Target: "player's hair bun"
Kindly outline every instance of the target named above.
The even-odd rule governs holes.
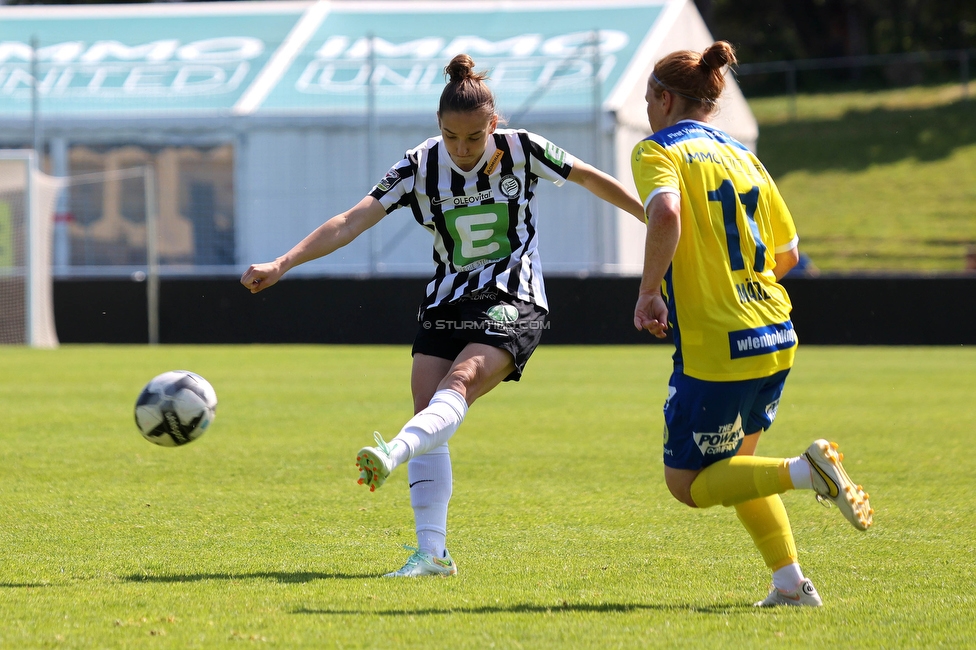
[[[489,78],[487,72],[474,72],[474,60],[467,54],[462,53],[455,56],[444,69],[444,73],[448,77],[448,81],[442,93],[439,105],[439,114],[452,111],[461,112],[484,110],[490,115],[495,113],[495,107],[493,94],[484,81]]]
[[[467,78],[471,73],[474,67],[474,62],[468,54],[457,54],[444,69],[445,74],[448,76],[451,83],[457,83]]]
[[[709,112],[715,108],[725,86],[724,68],[737,62],[733,45],[726,41],[717,41],[711,45],[702,53],[690,50],[681,50],[670,53],[660,60],[655,65],[649,82],[658,95],[666,89],[683,101],[697,102]]]
[[[701,59],[702,65],[713,70],[717,70],[729,65],[736,63],[736,59],[733,46],[728,41],[717,41],[707,48],[703,53]]]
[[[466,80],[471,79],[481,81],[487,79],[487,74],[474,72],[475,63],[471,57],[467,54],[462,53],[455,56],[445,68],[444,73],[449,77],[449,83],[460,83]]]

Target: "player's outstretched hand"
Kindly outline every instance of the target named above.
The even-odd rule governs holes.
[[[252,264],[241,277],[241,284],[245,287],[253,294],[274,285],[284,273],[279,263],[275,262]]]
[[[665,338],[668,327],[668,310],[665,302],[659,293],[639,295],[634,314],[634,325],[637,330],[646,330],[658,338]]]

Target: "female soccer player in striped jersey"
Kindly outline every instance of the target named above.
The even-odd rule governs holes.
[[[702,53],[675,51],[657,62],[646,86],[647,111],[653,135],[636,145],[632,159],[633,174],[648,217],[643,275],[634,317],[635,326],[663,339],[670,328],[675,343],[674,366],[665,407],[664,458],[666,483],[675,498],[691,507],[732,506],[773,573],[771,591],[757,606],[822,604],[817,591],[801,571],[788,517],[779,494],[790,489],[815,489],[818,499],[835,503],[855,527],[865,531],[873,521],[867,494],[847,477],[836,444],[817,439],[802,455],[789,459],[754,457],[760,434],[772,425],[797,343],[790,317],[791,301],[779,280],[798,262],[798,239],[790,212],[765,168],[752,152],[725,133],[707,123],[724,88],[724,69],[735,62],[734,50],[728,42],[716,42]]]
[[[444,71],[449,78],[437,114],[441,134],[411,149],[355,207],[328,220],[285,255],[272,262],[252,265],[240,281],[254,293],[273,285],[289,268],[336,251],[399,207],[408,207],[416,221],[433,234],[434,274],[420,308],[420,327],[413,346],[412,388],[415,415],[388,444],[376,433],[376,446],[364,447],[357,456],[361,483],[375,491],[396,467],[406,462],[419,545],[402,568],[386,576],[454,575],[458,570],[446,548],[447,510],[452,491],[452,467],[447,443],[461,423],[470,404],[503,381],[518,381],[541,336],[548,308],[538,252],[536,185],[541,178],[561,186],[568,179],[644,222],[641,202],[614,178],[577,159],[540,136],[521,130],[499,129],[493,94],[467,54],[456,55]]]

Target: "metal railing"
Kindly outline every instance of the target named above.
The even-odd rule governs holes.
[[[791,117],[796,116],[797,74],[802,71],[812,71],[851,68],[856,69],[902,64],[916,64],[958,61],[959,69],[959,80],[963,98],[968,100],[970,76],[970,59],[976,58],[976,49],[961,49],[931,52],[916,52],[897,54],[851,56],[813,59],[803,59],[741,64],[735,67],[737,78],[752,75],[781,73],[785,74],[786,92],[791,97]]]

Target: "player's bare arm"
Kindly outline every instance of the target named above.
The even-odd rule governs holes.
[[[797,246],[787,251],[781,252],[775,254],[775,263],[774,274],[777,281],[781,280],[784,276],[798,264],[799,260],[799,251]]]
[[[635,307],[634,324],[637,329],[646,330],[658,338],[665,338],[668,327],[668,309],[661,295],[662,281],[673,258],[680,235],[680,196],[672,193],[660,193],[652,199],[648,209],[648,218],[642,279],[637,303]]]
[[[644,218],[643,206],[634,192],[628,190],[614,177],[584,162],[576,160],[567,179],[585,188],[599,198],[631,214],[644,223]]]
[[[363,232],[379,222],[386,214],[385,210],[379,202],[371,196],[367,196],[351,209],[331,218],[307,236],[284,255],[271,262],[251,265],[242,276],[241,283],[254,294],[273,285],[289,270],[303,263],[325,256],[350,243]]]

